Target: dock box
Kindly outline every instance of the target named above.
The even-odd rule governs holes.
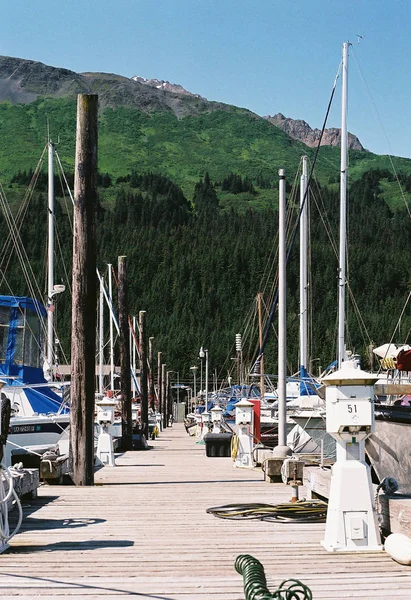
[[[231,457],[231,445],[232,433],[208,433],[203,437],[206,447],[206,457]]]

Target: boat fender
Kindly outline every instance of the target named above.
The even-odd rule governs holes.
[[[393,533],[388,536],[385,541],[384,547],[386,552],[397,562],[404,565],[411,565],[411,539],[405,535],[400,533]]]

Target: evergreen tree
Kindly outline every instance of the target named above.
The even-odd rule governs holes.
[[[204,178],[204,181],[200,180],[196,185],[194,191],[193,203],[198,214],[211,213],[218,209],[219,203],[217,194],[213,185],[211,182],[210,177],[207,171]]]

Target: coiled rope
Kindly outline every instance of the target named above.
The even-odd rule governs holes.
[[[312,592],[307,586],[298,580],[294,579],[284,580],[274,592],[270,592],[268,589],[263,565],[255,558],[250,555],[240,555],[236,558],[234,566],[237,572],[243,576],[245,599],[250,600],[312,600]]]
[[[14,488],[14,483],[13,478],[23,477],[21,471],[18,466],[6,468],[3,463],[3,455],[4,447],[7,441],[11,414],[11,403],[9,398],[3,392],[0,395],[0,546],[6,547],[7,543],[18,531],[21,525],[23,516],[21,504],[17,494]],[[11,499],[12,496],[19,509],[19,516],[17,524],[14,530],[10,533],[8,517],[8,504]]]
[[[279,521],[286,522],[290,521],[299,522],[325,521],[327,510],[327,503],[320,501],[303,501],[284,503],[276,505],[261,503],[230,504],[225,506],[208,508],[206,512],[219,518],[235,520],[251,520],[256,519],[266,521]]]
[[[6,469],[1,464],[0,469],[0,542],[4,544],[8,542],[19,530],[23,519],[23,513],[21,503],[15,490],[13,478],[23,476],[16,467],[10,467]],[[10,533],[8,517],[8,504],[12,495],[18,508],[18,521],[13,531]],[[8,485],[7,493],[5,485],[6,481]]]

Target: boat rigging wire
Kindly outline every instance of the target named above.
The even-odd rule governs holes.
[[[341,71],[341,64],[340,64],[337,72],[327,108],[326,113],[320,135],[318,141],[313,161],[307,182],[306,190],[302,201],[297,219],[294,228],[288,248],[286,258],[286,263],[288,264],[291,252],[296,236],[298,226],[304,206],[307,200],[309,190],[313,176],[314,169],[318,158],[319,151],[326,126],[334,97],[338,79]],[[263,353],[268,337],[268,335],[274,315],[275,310],[278,300],[278,289],[277,289],[271,309],[260,349],[260,357]]]
[[[38,283],[34,275],[32,268],[28,259],[26,251],[21,239],[18,227],[9,206],[2,186],[0,182],[0,205],[3,211],[4,216],[9,228],[14,247],[26,280],[27,285],[33,298],[41,296],[41,294]],[[46,331],[46,326],[41,317],[39,304],[35,303],[35,308],[43,333]],[[11,296],[15,297],[15,294],[11,291],[4,272],[0,266],[0,273],[3,278],[3,283],[5,283],[11,292]],[[31,328],[28,322],[25,322],[33,335],[33,339],[38,339],[36,334]],[[24,319],[24,312],[20,309],[22,314]],[[29,276],[31,272],[31,277]]]
[[[396,325],[393,332],[390,340],[389,341],[389,346],[387,346],[387,352],[386,354],[380,363],[379,373],[380,371],[381,373],[382,365],[384,360],[387,356],[388,350],[392,343],[395,335],[400,326],[401,320],[403,316],[411,296],[411,292],[409,292],[399,317]],[[407,338],[409,334],[409,332],[408,331]]]
[[[395,179],[397,181],[401,194],[402,199],[408,213],[408,215],[411,219],[411,211],[404,192],[403,187],[400,181],[399,176],[394,164],[393,157],[391,151],[391,145],[383,124],[381,117],[374,100],[369,87],[364,77],[354,52],[352,54],[361,79],[368,96],[371,105],[389,148],[390,148],[390,152],[388,156]]]
[[[15,225],[19,232],[27,212],[29,204],[39,177],[46,149],[45,147],[38,162],[22,201],[20,205],[15,218],[14,217]],[[13,237],[12,231],[9,228],[9,232],[5,242],[2,248],[2,258],[0,264],[0,269],[5,272],[7,269],[11,259],[11,254],[10,247]],[[3,197],[1,201],[6,202],[6,196],[3,188],[0,183],[0,192]],[[4,272],[0,281],[0,285],[3,284],[5,277]],[[5,267],[3,263],[7,257],[7,262]],[[6,206],[6,210],[11,212],[7,204]],[[5,213],[5,219],[7,219]]]

